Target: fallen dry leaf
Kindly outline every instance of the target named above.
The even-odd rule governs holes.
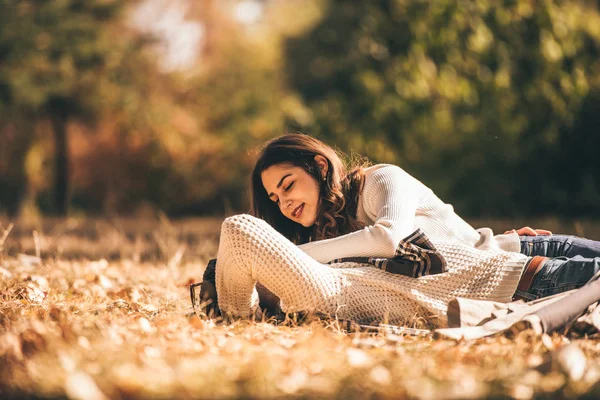
[[[44,333],[46,332],[40,332],[34,328],[28,328],[20,334],[19,338],[21,345],[22,352],[24,356],[29,357],[36,353],[41,351],[45,349],[47,342]]]
[[[28,276],[25,280],[24,285],[17,289],[17,295],[21,298],[30,302],[35,303],[41,303],[46,297],[49,291],[49,285],[47,279],[41,276],[34,275],[32,276]]]
[[[138,323],[142,331],[148,333],[152,332],[152,327],[148,319],[144,317],[142,317],[138,319]]]
[[[562,369],[566,372],[570,379],[577,381],[582,378],[588,366],[587,358],[579,346],[575,342],[561,348],[556,352],[555,357],[556,360]]]
[[[8,359],[21,360],[23,357],[22,349],[21,345],[21,341],[17,335],[11,332],[6,332],[0,336],[0,359]]]
[[[71,398],[77,400],[103,400],[108,399],[99,388],[93,378],[86,373],[81,371],[77,371],[69,375],[65,383],[65,393]]]
[[[369,354],[362,350],[354,348],[350,348],[346,350],[347,360],[350,366],[355,367],[363,367],[368,366],[372,364],[372,360]]]
[[[380,365],[378,365],[373,368],[369,374],[370,379],[377,384],[382,385],[389,385],[392,380],[392,376],[390,372],[387,368]]]
[[[41,265],[41,258],[36,256],[33,256],[25,254],[18,254],[17,256],[19,261],[24,269],[26,270],[30,270],[34,269],[34,267]]]
[[[193,315],[189,320],[189,324],[196,329],[204,329],[205,327],[205,322],[198,317],[197,315]]]
[[[7,279],[8,279],[12,277],[12,273],[4,268],[0,267],[0,277]]]

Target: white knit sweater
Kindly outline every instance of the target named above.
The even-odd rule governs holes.
[[[222,225],[216,268],[216,284],[219,306],[223,312],[247,317],[258,305],[258,297],[255,287],[257,281],[279,297],[283,311],[318,311],[361,322],[372,323],[384,320],[396,324],[408,323],[414,318],[425,318],[433,324],[442,327],[447,325],[447,303],[457,297],[509,302],[515,290],[527,259],[525,255],[497,250],[483,250],[456,240],[432,240],[446,260],[448,272],[416,278],[387,273],[371,265],[353,263],[323,264],[292,243],[264,221],[248,215],[238,215],[226,219]],[[379,227],[366,228],[366,232],[388,229],[392,225],[396,236],[395,222],[378,220]],[[354,254],[353,249],[332,251],[332,258]],[[377,236],[364,235],[371,245],[388,250],[376,240]],[[321,242],[317,246],[327,246]]]
[[[483,228],[476,230],[455,213],[452,206],[441,201],[429,188],[396,165],[380,164],[365,169],[365,186],[358,200],[357,219],[366,225],[365,229],[332,239],[317,241],[298,246],[312,257],[323,263],[344,257],[365,256],[393,257],[399,241],[420,227],[433,242],[446,241],[460,243],[481,249],[492,249],[516,252],[520,252],[520,243],[518,234],[514,233],[493,236],[491,229]]]

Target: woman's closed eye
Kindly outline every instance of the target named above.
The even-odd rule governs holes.
[[[293,186],[295,182],[292,182],[290,185],[285,188],[284,187],[284,192],[288,192]],[[278,198],[275,202],[278,206],[280,203],[280,202]]]

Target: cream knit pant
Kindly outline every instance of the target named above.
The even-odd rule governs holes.
[[[446,314],[448,302],[457,296],[506,302],[511,300],[527,257],[517,253],[481,251],[463,244],[443,242],[434,244],[446,259],[449,272],[417,278],[411,278],[385,272],[371,265],[354,263],[322,264],[313,259],[263,220],[244,214],[228,218],[223,222],[216,265],[216,284],[219,306],[222,312],[240,316],[249,316],[258,306],[258,296],[254,283],[259,282],[280,298],[282,309],[287,312],[300,311],[317,311],[361,322],[370,323],[386,320],[391,323],[404,324],[416,317],[426,318],[434,325],[443,326],[447,324]]]

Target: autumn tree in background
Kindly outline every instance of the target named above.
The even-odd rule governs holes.
[[[204,26],[204,41],[196,64],[186,70],[161,71],[160,41],[148,42],[147,31],[135,31],[127,23],[127,16],[138,11],[120,2],[72,2],[10,2],[2,5],[6,8],[0,41],[6,49],[0,71],[0,89],[4,94],[1,111],[11,116],[0,123],[3,138],[19,137],[7,146],[7,153],[20,155],[20,159],[0,160],[2,171],[16,171],[15,167],[21,168],[21,174],[12,173],[11,181],[24,188],[34,180],[36,189],[31,195],[43,212],[64,211],[69,200],[76,209],[92,213],[109,212],[130,213],[141,207],[165,211],[171,215],[220,213],[247,209],[248,203],[244,191],[256,147],[267,139],[280,134],[307,116],[298,97],[286,88],[281,47],[284,36],[302,29],[303,24],[314,19],[315,7],[305,7],[311,3],[297,0],[266,7],[259,23],[247,26],[235,20],[230,3],[210,1],[180,2],[189,6],[185,17]],[[48,190],[39,176],[55,176],[55,206],[48,205]],[[58,132],[58,144],[70,144],[52,156],[55,146],[44,138],[51,132]],[[49,161],[57,164],[52,175],[47,172]],[[7,209],[7,200],[0,198],[0,209]],[[85,55],[93,58],[93,62],[78,62]],[[11,210],[18,211],[19,199],[15,198]],[[25,123],[31,124],[32,135],[25,132]],[[40,73],[34,60],[45,63]],[[4,189],[9,187],[7,179],[0,179]],[[30,172],[26,173],[23,168],[28,159]],[[305,6],[302,12],[296,11],[302,2]]]
[[[146,38],[128,33],[122,17],[128,2],[116,0],[21,1],[9,0],[0,2],[0,110],[7,116],[8,124],[1,127],[4,136],[18,135],[18,155],[11,160],[9,170],[23,171],[24,154],[33,139],[31,130],[45,123],[53,137],[54,161],[53,174],[54,212],[59,215],[66,215],[71,193],[70,183],[69,124],[76,121],[89,125],[95,124],[110,110],[126,111],[128,105],[123,103],[134,101],[137,96],[143,96],[144,83],[140,86],[127,72],[127,68],[140,68],[144,64],[130,65],[144,48]],[[17,176],[21,186],[26,184],[23,173],[19,172]],[[14,213],[15,205],[8,208]]]

